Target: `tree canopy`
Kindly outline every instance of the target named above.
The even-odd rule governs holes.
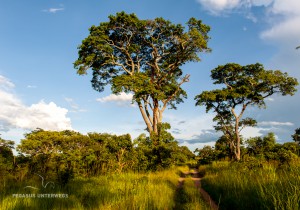
[[[216,129],[224,132],[231,144],[231,148],[237,160],[240,160],[240,131],[246,126],[256,126],[256,121],[251,118],[242,119],[244,112],[248,106],[257,106],[260,108],[266,108],[265,99],[270,96],[277,93],[283,95],[292,95],[296,92],[298,83],[296,78],[289,77],[287,73],[283,73],[279,70],[265,70],[262,64],[257,63],[244,66],[234,63],[227,63],[229,64],[219,66],[211,71],[211,77],[216,85],[226,85],[223,88],[209,91],[204,91],[195,97],[196,105],[206,106],[206,112],[213,110],[216,114],[214,119],[217,123]]]
[[[78,69],[77,73],[81,75],[86,74],[88,69],[92,69],[93,75],[91,82],[94,89],[100,92],[104,90],[105,86],[110,85],[113,93],[117,94],[122,92],[133,93],[133,102],[137,103],[148,130],[150,132],[158,133],[158,124],[162,122],[162,115],[166,107],[176,108],[176,104],[181,103],[186,96],[186,92],[181,87],[182,84],[189,81],[189,74],[184,75],[181,66],[188,62],[200,61],[199,52],[209,52],[210,50],[207,45],[209,38],[208,34],[210,27],[202,23],[202,21],[191,17],[187,23],[187,30],[180,24],[174,24],[169,21],[162,18],[156,18],[153,20],[141,20],[134,14],[127,14],[123,11],[115,15],[111,15],[108,22],[101,22],[99,26],[92,26],[88,37],[84,39],[79,47],[78,58],[73,65]]]

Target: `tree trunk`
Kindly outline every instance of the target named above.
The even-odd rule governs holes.
[[[138,102],[138,105],[143,118],[149,132],[150,134],[153,130],[153,128],[148,118],[146,112],[145,114],[145,110],[144,110],[141,102]]]
[[[153,112],[153,126],[152,124],[153,128],[153,132],[156,134],[158,134],[158,127],[157,129],[158,121],[158,116],[159,104],[157,99],[154,99],[156,100],[152,100],[154,101]]]
[[[238,161],[240,161],[240,142],[239,127],[239,118],[236,118],[235,127],[236,142],[235,153],[235,159]]]

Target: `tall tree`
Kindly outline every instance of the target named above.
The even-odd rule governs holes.
[[[153,132],[158,135],[158,126],[162,121],[164,111],[168,106],[175,109],[177,104],[183,101],[186,96],[186,92],[181,88],[182,84],[189,81],[189,74],[184,75],[181,66],[187,62],[196,61],[200,61],[199,52],[209,52],[210,50],[207,45],[208,35],[210,28],[199,20],[192,18],[187,22],[188,29],[187,30],[180,24],[173,24],[169,21],[159,18],[152,20],[141,20],[134,14],[128,14],[122,12],[109,16],[109,22],[103,22],[98,26],[92,26],[88,37],[84,39],[79,47],[79,56],[74,65],[79,75],[85,75],[90,68],[93,72],[92,87],[101,93],[106,85],[111,85],[111,89],[114,94],[123,92],[134,93],[133,102],[137,104],[149,132]]]
[[[213,119],[219,124],[217,125],[231,141],[231,148],[233,151],[236,160],[240,160],[240,148],[241,142],[240,131],[244,126],[251,125],[251,126],[255,125],[255,120],[250,118],[242,119],[244,113],[247,107],[252,106],[257,106],[260,108],[266,108],[265,99],[276,93],[283,95],[292,95],[297,91],[296,86],[298,85],[297,78],[289,77],[287,73],[283,73],[278,70],[265,70],[262,64],[259,63],[243,66],[233,63],[219,66],[211,71],[211,77],[216,85],[226,85],[222,89],[218,89],[209,91],[204,91],[195,97],[196,105],[201,105],[206,106],[206,112],[211,110],[215,112],[217,116]]]

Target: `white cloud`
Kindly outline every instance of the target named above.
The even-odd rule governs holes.
[[[262,6],[267,7],[271,5],[274,0],[197,0],[203,7],[206,10],[215,15],[217,15],[221,14],[225,12],[230,12],[236,9],[247,9],[253,7],[257,7]],[[246,15],[250,17],[248,18],[256,20],[256,19],[251,13]]]
[[[277,14],[285,14],[291,16],[295,15],[298,16],[300,15],[299,13],[300,9],[300,5],[299,0],[273,0],[273,4],[271,10],[272,13]]]
[[[130,105],[131,101],[132,101],[133,95],[132,93],[128,93],[128,94],[124,92],[122,92],[118,95],[112,94],[108,96],[96,99],[96,101],[103,103],[109,102],[113,102],[117,103],[117,105],[123,106]]]
[[[5,77],[1,75],[0,76],[0,88],[3,89],[10,89],[15,87],[13,83]]]
[[[289,47],[292,43],[293,49],[300,43],[296,41],[300,41],[300,27],[296,27],[300,24],[300,9],[299,12],[299,16],[295,16],[291,17],[287,16],[283,19],[280,21],[276,23],[272,23],[272,26],[268,29],[262,32],[261,36],[263,39],[267,39],[285,44],[290,43]]]
[[[259,126],[293,126],[294,124],[290,122],[284,122],[268,121],[261,121],[263,122],[259,122],[258,125]]]
[[[245,138],[247,139],[248,138],[260,136],[263,136],[264,132],[263,134],[263,131],[267,131],[271,130],[267,128],[253,127],[246,127],[241,131],[241,135]]]
[[[270,61],[270,66],[281,69],[289,73],[293,76],[300,77],[300,73],[298,70],[300,65],[299,52],[295,48],[300,45],[300,4],[299,0],[274,0],[272,5],[269,7],[269,11],[267,15],[267,19],[269,22],[269,27],[261,32],[261,38],[265,41],[275,45],[278,51],[273,57]]]
[[[59,12],[57,11],[62,11],[65,9],[62,7],[58,8],[51,8],[42,10],[43,12],[54,13]]]
[[[300,4],[299,0],[197,0],[203,7],[205,9],[214,14],[221,14],[224,12],[231,12],[236,9],[239,9],[240,12],[244,12],[246,18],[251,19],[256,23],[257,19],[251,12],[251,8],[261,6],[265,7],[265,15],[264,20],[267,20],[270,24],[268,29],[265,30],[260,34],[263,39],[279,42],[286,46],[289,42],[290,43],[287,47],[294,46],[294,48],[300,44],[300,27],[298,27],[300,23]]]
[[[27,129],[33,130],[38,127],[43,129],[52,130],[59,130],[72,129],[70,119],[66,117],[68,110],[64,108],[57,106],[54,102],[46,103],[43,100],[38,103],[27,106],[13,93],[14,84],[4,77],[0,75],[0,105],[1,109],[0,116],[0,130],[5,131],[16,128]]]
[[[197,0],[204,8],[213,14],[217,14],[226,10],[230,10],[235,8],[239,6],[241,2],[239,1],[241,0]]]

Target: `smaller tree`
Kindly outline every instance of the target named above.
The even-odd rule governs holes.
[[[0,137],[0,180],[6,178],[7,174],[11,173],[12,168],[13,170],[14,162],[14,156],[12,150],[14,147],[14,141],[9,140],[5,140]]]
[[[261,157],[268,160],[275,159],[276,159],[276,145],[277,147],[275,135],[274,133],[268,133],[266,136],[262,137],[255,137],[247,139],[246,143],[247,145],[247,153],[251,155],[253,155],[257,157]]]
[[[296,132],[292,135],[293,140],[297,143],[300,144],[300,128],[298,128],[294,131]]]
[[[212,163],[212,161],[216,160],[217,156],[216,151],[210,146],[205,146],[201,149],[196,148],[195,153],[198,153],[196,158],[197,158],[199,163],[202,164],[208,164]]]
[[[222,131],[230,140],[230,147],[235,156],[235,160],[240,160],[241,154],[241,140],[240,131],[246,126],[253,126],[257,123],[253,118],[247,118],[243,119],[243,115],[247,107],[252,106],[257,106],[260,108],[266,108],[265,99],[276,93],[283,95],[292,95],[296,92],[298,83],[296,78],[289,77],[287,73],[283,73],[278,70],[265,70],[262,64],[259,63],[243,66],[234,63],[230,63],[225,65],[219,66],[211,71],[211,78],[214,80],[214,84],[225,85],[222,89],[218,89],[209,91],[204,91],[195,97],[196,105],[201,105],[206,106],[206,112],[211,110],[215,112],[217,116],[213,119],[218,123],[216,129]]]

